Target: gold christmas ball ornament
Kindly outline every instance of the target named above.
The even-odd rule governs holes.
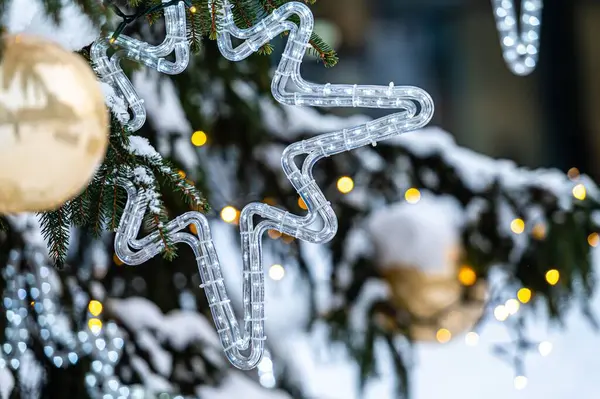
[[[5,48],[0,64],[0,214],[49,211],[56,208],[79,194],[88,184],[105,155],[109,134],[109,117],[102,92],[95,75],[86,61],[80,56],[44,39],[26,35],[10,35],[3,37]]]
[[[446,342],[452,338],[470,330],[482,316],[487,294],[487,285],[483,280],[479,280],[471,268],[460,263],[461,249],[459,223],[462,212],[452,199],[439,198],[424,198],[417,204],[398,203],[376,212],[369,220],[368,231],[374,244],[377,267],[390,288],[392,302],[398,315],[409,315],[402,318],[412,339],[416,341],[433,341]]]

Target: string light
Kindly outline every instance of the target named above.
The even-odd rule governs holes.
[[[520,288],[517,293],[517,297],[520,302],[524,304],[528,303],[531,299],[532,295],[532,291],[530,289],[526,288]]]
[[[558,270],[554,269],[550,269],[552,270],[547,271],[545,276],[546,280],[549,284],[553,286],[557,284],[560,278],[560,274]]]
[[[475,272],[471,267],[467,266],[462,266],[459,271],[458,278],[461,284],[465,286],[471,286],[475,284],[477,279],[477,276]]]
[[[270,229],[268,232],[268,236],[272,239],[279,239],[282,235],[282,233],[276,230]]]
[[[577,185],[573,187],[572,192],[573,196],[577,199],[580,200],[584,200],[586,197],[586,189],[584,185],[582,184],[577,184]]]
[[[344,177],[339,178],[337,182],[337,188],[341,193],[346,194],[352,191],[354,187],[354,183],[352,179],[348,176],[344,176]]]
[[[120,266],[124,264],[124,262],[118,257],[116,253],[114,254],[113,255],[113,262],[118,266]]]
[[[290,244],[294,241],[294,237],[286,234],[283,234],[282,237],[283,242],[286,244]]]
[[[190,230],[192,234],[197,235],[198,233],[198,231],[195,225],[193,224],[189,226]]]
[[[543,240],[546,236],[546,227],[545,225],[541,223],[536,223],[538,224],[535,224],[532,230],[532,236],[537,240]]]
[[[269,277],[274,280],[277,281],[282,280],[285,275],[285,270],[282,265],[278,264],[273,264],[269,269]]]
[[[524,376],[516,376],[514,380],[514,385],[515,389],[520,390],[522,390],[526,388],[528,381],[526,377]]]
[[[88,305],[88,309],[91,314],[96,317],[100,315],[103,311],[103,307],[102,303],[96,300],[91,300]]]
[[[521,9],[521,14],[517,20],[516,8],[513,0],[492,0],[493,11],[503,53],[503,57],[510,70],[516,75],[523,76],[530,74],[536,67],[538,60],[541,20],[543,4],[542,0],[525,0]],[[519,26],[521,30],[519,33]]]
[[[521,234],[524,232],[525,228],[525,223],[522,219],[518,218],[515,218],[517,219],[512,220],[510,227],[512,232],[516,234]]]
[[[505,306],[506,309],[509,314],[509,315],[513,315],[517,313],[520,308],[520,304],[518,300],[514,299],[510,299],[506,301]]]
[[[195,6],[193,6],[189,7],[189,9],[190,13],[194,14],[195,12],[196,14],[197,10]]]
[[[179,170],[178,173],[179,176],[183,179],[185,179],[187,175],[186,174],[183,170]]]
[[[226,223],[231,223],[235,222],[238,216],[238,213],[237,209],[232,206],[225,206],[221,211],[220,215],[223,221],[228,222]]]
[[[438,330],[436,334],[436,338],[438,342],[443,344],[448,342],[451,340],[452,336],[451,332],[448,329],[442,328]]]
[[[205,132],[201,131],[196,131],[192,134],[191,139],[191,141],[194,146],[199,147],[200,147],[206,144],[207,140],[207,136]]]
[[[306,204],[302,198],[303,197],[299,197],[297,202],[299,207],[304,210],[308,210],[308,206],[307,208]]]
[[[96,335],[99,334],[102,329],[103,324],[101,320],[97,318],[90,318],[88,321],[88,326],[91,332]]]
[[[543,341],[545,342],[541,342],[538,346],[538,349],[541,356],[548,356],[551,352],[553,348],[553,344],[547,341]]]
[[[301,2],[286,2],[248,30],[236,27],[231,3],[223,0],[213,16],[219,28],[217,40],[220,53],[230,61],[242,61],[265,44],[287,32],[288,43],[280,63],[273,75],[272,91],[276,100],[285,105],[331,107],[361,107],[395,109],[399,112],[351,128],[315,136],[290,145],[285,151],[281,161],[285,175],[309,207],[308,215],[295,215],[280,208],[257,202],[246,205],[239,216],[244,276],[242,290],[244,324],[240,325],[222,280],[222,272],[207,218],[201,212],[191,211],[164,224],[176,243],[186,243],[194,251],[197,266],[223,348],[230,363],[243,370],[253,369],[260,361],[265,347],[264,321],[265,317],[263,267],[261,253],[263,232],[274,228],[291,237],[315,244],[330,241],[336,234],[336,214],[313,178],[313,167],[319,159],[355,149],[419,129],[428,124],[433,115],[433,101],[427,92],[414,86],[333,84],[320,85],[305,81],[300,74],[300,66],[313,31],[314,19],[309,7]],[[120,37],[116,43],[122,50],[112,56],[133,59],[166,74],[181,74],[189,61],[189,45],[186,32],[186,13],[182,3],[164,9],[168,39],[158,47],[129,38]],[[128,265],[139,265],[160,254],[165,248],[157,231],[141,238],[139,229],[152,199],[151,193],[136,187],[130,179],[124,178],[118,182],[127,191],[127,200],[115,239],[115,251]],[[116,88],[130,107],[131,119],[124,125],[132,132],[139,130],[145,121],[146,112],[131,83],[120,67],[117,59],[108,58],[105,42],[101,39],[92,46],[92,60],[101,79]],[[193,236],[183,230],[192,223],[196,224],[199,236]],[[317,231],[312,228],[316,216],[323,222]],[[175,49],[175,61],[164,58]],[[303,166],[297,163],[299,155],[305,156]],[[346,193],[355,185],[344,184]],[[298,17],[295,24],[289,22],[290,17]],[[351,179],[347,177],[340,182],[350,183]],[[232,36],[241,40],[234,43]]]
[[[415,188],[409,188],[405,193],[405,200],[410,204],[414,204],[418,203],[421,198],[421,194],[419,190]]]
[[[600,242],[600,236],[595,232],[594,232],[589,235],[588,236],[587,240],[589,245],[593,247],[597,247]]]
[[[506,307],[503,305],[498,305],[494,310],[494,314],[495,318],[499,321],[504,321],[508,318],[510,314]]]
[[[579,179],[580,175],[580,171],[575,167],[573,167],[568,170],[567,175],[570,180],[575,181]]]
[[[479,341],[479,335],[475,332],[470,332],[466,334],[465,341],[468,346],[474,346],[478,345]]]

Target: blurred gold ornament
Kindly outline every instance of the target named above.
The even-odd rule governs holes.
[[[446,342],[472,329],[483,313],[487,292],[487,283],[477,275],[474,268],[461,262],[462,247],[460,228],[456,218],[456,204],[452,201],[437,197],[422,197],[418,203],[411,204],[404,202],[395,204],[377,211],[370,219],[368,230],[375,247],[375,261],[380,274],[389,285],[395,320],[402,331],[407,330],[413,340]]]
[[[66,50],[55,44],[33,36],[3,36],[5,47],[3,57],[0,63],[0,214],[43,211],[55,209],[81,192],[88,184],[103,159],[108,142],[109,118],[103,95],[95,75],[88,64],[81,56]]]
[[[427,273],[419,268],[406,265],[395,265],[386,268],[381,272],[391,289],[393,303],[399,312],[404,311],[410,315],[409,331],[412,339],[416,341],[440,341],[439,333],[441,329],[450,333],[449,337],[454,337],[471,330],[483,313],[487,290],[487,285],[483,280],[478,280],[472,286],[466,287],[456,278],[460,268],[458,262],[453,267],[453,272],[443,275]]]

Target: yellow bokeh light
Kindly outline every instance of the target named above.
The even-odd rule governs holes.
[[[577,167],[573,167],[568,170],[567,175],[571,180],[577,180],[580,176],[580,172]]]
[[[506,301],[505,306],[506,309],[509,314],[512,315],[516,314],[520,308],[520,304],[518,300],[514,299],[510,299]]]
[[[443,344],[448,342],[451,340],[452,336],[451,332],[447,329],[443,328],[438,330],[436,334],[436,338],[438,342]]]
[[[271,229],[271,230],[268,231],[268,236],[272,239],[279,239],[282,235],[282,233],[276,230]]]
[[[512,232],[516,234],[520,234],[524,232],[525,228],[525,223],[522,219],[518,218],[512,221],[510,227]]]
[[[499,321],[504,321],[508,318],[510,314],[507,309],[504,305],[498,305],[494,310],[494,314],[495,318]]]
[[[409,188],[405,193],[405,197],[406,201],[410,204],[416,204],[421,198],[421,194],[419,190],[415,188]]]
[[[103,307],[102,303],[96,300],[93,300],[89,302],[88,307],[89,312],[94,316],[98,316],[102,313],[103,309]]]
[[[479,340],[479,335],[475,332],[470,332],[466,334],[465,341],[468,346],[475,346],[478,344]]]
[[[544,224],[538,223],[536,224],[535,224],[532,230],[532,236],[537,240],[543,240],[546,236],[546,227]]]
[[[477,276],[475,272],[471,267],[467,266],[462,266],[459,271],[458,276],[458,278],[461,284],[466,286],[470,286],[474,285],[477,279]]]
[[[269,269],[269,277],[274,280],[277,281],[282,280],[285,275],[285,270],[282,265],[278,264],[273,264]]]
[[[238,216],[238,212],[237,209],[231,206],[225,206],[221,211],[220,215],[222,219],[223,220],[228,223],[231,223],[235,222]]]
[[[197,12],[197,10],[195,6],[193,6],[189,7],[190,14],[191,12],[192,14]]]
[[[352,191],[354,187],[354,182],[351,177],[345,176],[340,178],[339,178],[337,182],[337,188],[341,193],[346,194]]]
[[[520,288],[517,293],[517,297],[520,302],[524,304],[528,303],[531,299],[532,295],[532,291],[530,289],[526,288]]]
[[[594,232],[589,235],[587,239],[588,240],[588,244],[593,247],[597,247],[600,242],[600,236],[596,233]]]
[[[117,265],[119,266],[124,264],[124,262],[118,257],[116,253],[113,256],[113,262]]]
[[[298,205],[301,209],[306,210],[308,210],[308,208],[305,202],[302,198],[303,197],[299,197],[298,200]]]
[[[582,184],[578,184],[574,187],[573,188],[572,193],[575,198],[579,200],[584,200],[586,197],[586,189],[584,185]]]
[[[186,174],[183,170],[179,170],[178,173],[181,178],[184,179],[186,178]]]
[[[93,334],[99,334],[101,330],[103,325],[101,320],[97,318],[90,318],[88,321],[88,327]]]
[[[207,140],[207,136],[205,132],[201,131],[197,131],[192,134],[191,139],[192,144],[197,147],[200,147],[206,144]]]
[[[555,269],[552,269],[547,272],[546,273],[545,277],[548,284],[552,285],[556,285],[560,279],[560,275],[559,271]]]

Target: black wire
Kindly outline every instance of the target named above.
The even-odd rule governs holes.
[[[113,44],[125,28],[125,27],[143,17],[150,14],[164,9],[170,6],[175,5],[181,1],[183,1],[187,8],[191,8],[192,6],[191,0],[172,0],[171,1],[150,7],[144,10],[141,10],[134,14],[129,15],[124,13],[117,5],[111,3],[111,7],[114,11],[123,21],[119,24],[117,28],[111,37],[110,42]]]

